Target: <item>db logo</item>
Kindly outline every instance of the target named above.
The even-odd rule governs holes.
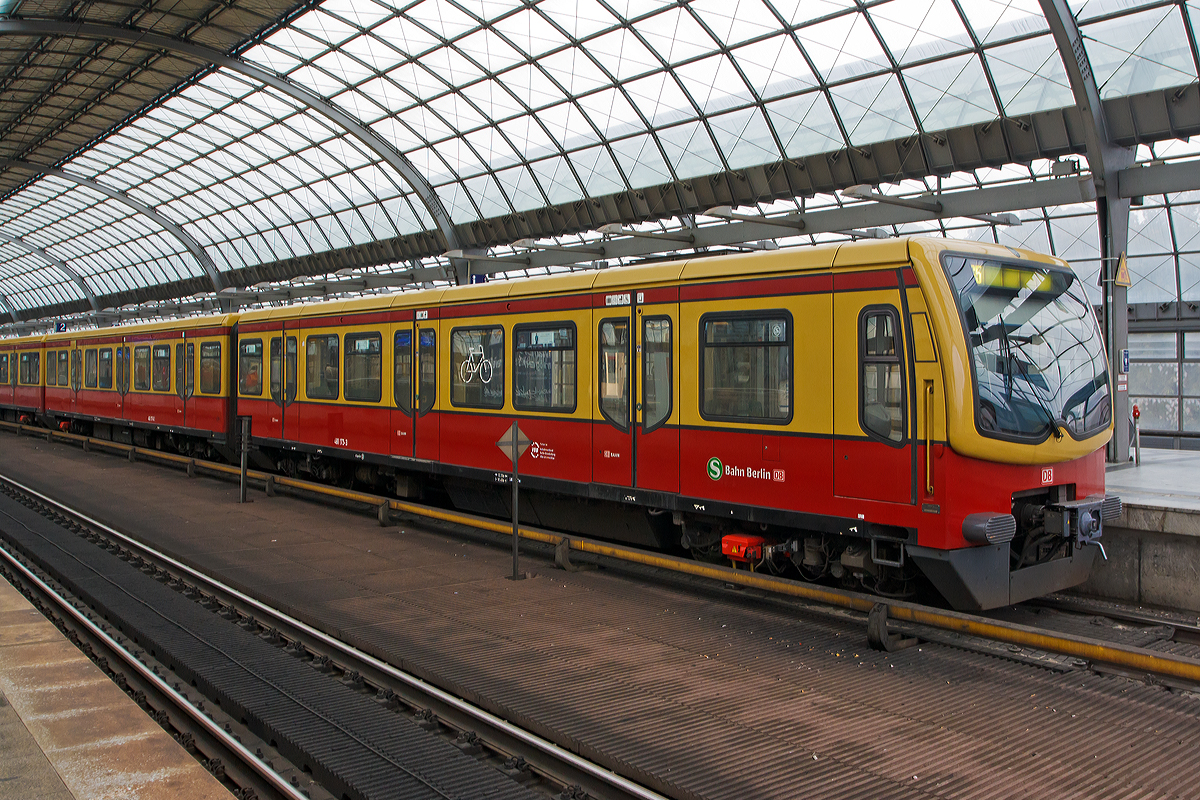
[[[1041,481],[1043,485],[1053,483],[1053,468],[1046,468],[1041,470]]]

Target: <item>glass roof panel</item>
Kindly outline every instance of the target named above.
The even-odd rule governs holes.
[[[536,58],[569,43],[568,38],[542,15],[531,9],[526,9],[514,15],[507,16],[493,23],[494,28],[525,55]]]
[[[588,195],[595,197],[599,197],[624,191],[627,187],[606,147],[597,146],[572,153],[572,164],[577,171]],[[569,176],[565,162],[559,165],[561,169],[559,180]]]
[[[532,162],[530,168],[547,194],[551,203],[555,204],[572,202],[584,196],[579,183],[571,169],[572,164],[582,174],[590,160],[595,168],[597,162],[590,158],[591,149],[582,153],[572,154],[570,163],[563,156],[557,156]],[[607,170],[608,164],[603,165]]]
[[[654,54],[627,28],[619,28],[587,41],[587,51],[606,72],[618,80],[625,80],[661,68],[662,64]]]
[[[1132,256],[1174,252],[1174,248],[1166,209],[1162,206],[1153,206],[1148,204],[1130,209],[1128,253]]]
[[[767,104],[768,115],[788,158],[794,158],[841,149],[847,145],[824,92],[811,92]]]
[[[290,23],[290,27],[303,33],[321,42],[335,46],[351,38],[359,32],[358,28],[338,18],[327,13],[322,8],[317,8],[299,16]]]
[[[526,56],[506,42],[492,30],[482,28],[458,40],[453,45],[469,58],[480,65],[489,72],[496,73],[526,60]]]
[[[1006,116],[1017,116],[1044,110],[1074,105],[1074,98],[1066,72],[1052,37],[1047,35],[989,49],[984,52]]]
[[[720,149],[725,155],[730,169],[737,169],[779,161],[781,155],[763,115],[757,106],[711,117],[709,123]]]
[[[779,20],[762,0],[740,0],[732,3],[724,0],[695,0],[687,6],[720,41],[728,46],[769,35],[779,29]]]
[[[704,125],[698,121],[662,129],[656,133],[677,177],[681,179],[686,179],[719,172],[724,168],[722,162]]]
[[[752,89],[762,98],[769,98],[817,86],[819,82],[808,67],[803,55],[791,35],[783,34],[732,50],[731,55],[741,69]]]
[[[689,11],[680,7],[674,7],[643,19],[633,25],[634,29],[665,63],[674,64],[712,52],[717,44]]]
[[[533,64],[524,64],[508,71],[499,77],[507,89],[526,107],[534,109],[561,102],[566,98],[561,89],[541,70]]]
[[[437,0],[426,0],[406,10],[404,16],[420,25],[442,40],[450,40],[470,31],[477,25],[476,21],[464,11],[454,4]]]
[[[618,162],[628,179],[631,187],[640,188],[667,182],[672,179],[669,169],[654,139],[647,135],[640,135],[614,141],[610,144]]]
[[[541,194],[538,184],[530,170],[523,166],[517,166],[496,172],[496,179],[515,211],[523,211],[546,206],[546,198]]]
[[[674,71],[693,101],[697,104],[702,112],[707,113],[719,111],[751,102],[753,98],[748,88],[729,58],[722,54],[716,54],[698,61],[677,66]]]
[[[696,117],[695,108],[673,75],[668,72],[659,72],[624,84],[625,93],[651,125],[664,125]],[[627,100],[615,90],[581,98],[580,103],[589,110],[589,116],[608,133],[605,125],[597,118],[601,115],[609,115],[610,119],[605,121],[621,128],[639,115],[630,108],[628,115],[620,113],[622,106],[628,106]],[[612,104],[611,110],[605,109],[604,105],[594,102],[602,99]]]
[[[984,44],[1003,41],[1038,33],[1047,32],[1049,28],[1041,10],[1039,0],[971,0],[964,2],[959,1],[959,5],[979,41]]]
[[[1197,76],[1196,69],[1178,7],[1168,6],[1082,26],[1088,57],[1103,98],[1128,95],[1195,82]]]
[[[564,29],[567,35],[579,40],[612,27],[618,20],[597,0],[544,0],[534,8],[542,15],[553,20],[553,24]]]
[[[858,4],[853,0],[768,0],[777,13],[790,24],[801,24],[831,16],[847,9],[855,8]]]
[[[840,85],[830,89],[838,114],[845,128],[851,144],[864,145],[910,135],[917,130],[895,74],[887,74]]]
[[[1174,256],[1170,255],[1129,257],[1127,262],[1133,286],[1128,290],[1128,303],[1158,303],[1175,301],[1178,295],[1175,262]]]
[[[367,28],[390,16],[392,10],[371,0],[325,0],[320,7],[323,11],[360,28]]]
[[[580,97],[578,102],[594,125],[599,129],[602,135],[612,138],[646,129],[638,112],[620,91],[615,89],[609,89]],[[667,84],[662,84],[664,92],[670,90]],[[635,96],[634,101],[640,102]]]
[[[1171,220],[1176,242],[1180,251],[1200,251],[1200,205],[1190,203],[1186,204],[1172,204],[1171,209]]]
[[[578,95],[610,84],[609,78],[597,64],[586,54],[578,48],[570,48],[538,58],[538,65],[548,73],[550,77],[571,94]]]
[[[567,102],[552,107],[543,109],[538,112],[538,119],[550,132],[559,145],[565,149],[572,149],[594,143],[600,139],[585,114],[575,103]]]
[[[904,71],[903,76],[924,130],[931,131],[951,128],[994,119],[998,113],[984,71],[976,55],[968,54],[910,68]]]
[[[796,30],[796,34],[817,70],[827,81],[834,82],[890,68],[888,59],[865,16],[861,13],[852,13]]]
[[[970,37],[951,0],[890,0],[892,1],[870,7],[869,13],[881,37],[896,61],[902,65],[961,51],[972,46]]]

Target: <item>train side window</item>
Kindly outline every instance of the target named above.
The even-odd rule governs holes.
[[[418,413],[423,415],[435,406],[437,381],[436,364],[436,330],[422,328],[419,333],[418,370],[419,377],[418,386]]]
[[[451,330],[450,360],[451,404],[458,406],[494,408],[502,408],[504,404],[504,331],[502,327],[462,328]]]
[[[262,380],[263,354],[263,344],[261,339],[241,340],[239,347],[239,391],[241,395],[261,396],[263,391]]]
[[[298,381],[297,376],[298,366],[298,342],[296,336],[286,336],[285,361],[285,403],[289,404],[296,400]]]
[[[791,317],[785,310],[760,312],[704,315],[701,319],[701,416],[706,419],[756,422],[770,424],[785,424],[791,419]]]
[[[377,402],[381,401],[382,373],[382,336],[378,332],[346,334],[344,352],[345,365],[344,374],[344,396],[347,401],[370,402]]]
[[[0,354],[0,385],[7,385],[8,383],[9,370],[8,363],[8,354]]]
[[[98,378],[99,388],[104,389],[111,389],[113,385],[113,373],[112,369],[113,353],[112,348],[103,348],[98,351]]]
[[[38,352],[26,352],[21,354],[20,367],[20,383],[27,385],[41,384],[41,354]]]
[[[394,333],[394,400],[396,407],[406,414],[412,414],[412,380],[413,376],[412,365],[412,330],[399,330]]]
[[[97,350],[93,349],[85,350],[84,357],[84,384],[85,388],[97,388],[98,384],[98,367]]]
[[[152,349],[152,390],[157,391],[170,391],[171,385],[171,350],[170,345],[155,345]]]
[[[70,385],[69,364],[70,366],[70,351],[66,350],[60,350],[57,356],[57,385],[65,387]]]
[[[337,399],[339,395],[340,368],[339,359],[339,337],[335,335],[321,335],[306,338],[306,394],[308,398]]]
[[[898,444],[905,440],[905,392],[900,354],[901,349],[898,345],[899,318],[895,309],[888,307],[868,307],[860,314],[860,423],[864,431],[889,443]]]
[[[53,386],[57,385],[56,361],[57,351],[48,351],[46,355],[48,366],[46,378],[46,382],[48,386]]]
[[[599,348],[598,359],[599,376],[598,380],[599,406],[602,415],[623,432],[628,429],[630,384],[629,361],[630,357],[629,320],[625,319],[604,320],[600,323],[598,341]]]
[[[514,327],[514,371],[513,404],[516,409],[571,413],[575,410],[577,399],[576,365],[577,361],[575,327],[571,322]]]
[[[175,391],[176,395],[182,398],[186,398],[187,378],[187,361],[185,356],[186,348],[185,343],[177,343],[175,346]]]
[[[643,319],[642,347],[643,371],[641,382],[643,402],[642,421],[643,432],[648,432],[666,422],[670,415],[672,407],[672,359],[671,320],[667,317],[652,317]]]
[[[219,394],[222,389],[222,371],[221,367],[222,355],[220,342],[202,342],[200,348],[200,392],[206,394]]]
[[[133,390],[138,391],[147,391],[151,389],[150,370],[151,359],[150,355],[151,347],[147,346],[135,346],[133,353]]]
[[[195,342],[188,342],[186,346],[186,358],[185,379],[186,393],[188,397],[194,395],[195,383],[196,366],[195,353]]]
[[[272,337],[269,341],[269,371],[270,393],[271,399],[277,402],[282,400],[283,380],[282,337]]]

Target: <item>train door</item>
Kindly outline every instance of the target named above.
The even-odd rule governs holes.
[[[393,344],[393,406],[391,410],[390,443],[390,454],[400,456],[411,457],[414,453],[414,405],[415,391],[414,378],[416,374],[414,355],[416,351],[416,342],[414,338],[414,326],[408,322],[398,323],[392,334]]]
[[[640,488],[666,492],[679,492],[679,428],[672,422],[676,393],[676,365],[678,361],[678,287],[637,293],[635,297],[635,381],[635,425],[633,429],[634,485]]]
[[[114,409],[114,415],[119,418],[124,418],[125,410],[125,401],[129,391],[132,368],[130,347],[126,345],[116,345],[115,349],[116,365],[116,395]]]
[[[182,427],[186,427],[190,425],[189,407],[195,392],[195,343],[186,341],[176,342],[175,349],[175,388],[177,416],[177,424]]]
[[[297,397],[299,373],[298,351],[299,353],[298,322],[293,320],[284,323],[281,332],[281,343],[283,351],[282,368],[282,395],[277,405],[281,411],[282,423],[279,433],[279,439],[297,438],[299,430],[299,415],[300,409],[295,403]]]
[[[834,307],[834,492],[836,496],[899,503],[913,503],[913,452],[910,428],[912,422],[909,407],[911,369],[906,346],[904,304],[896,288],[867,291],[839,291],[835,280]]]
[[[413,456],[421,459],[436,460],[440,459],[440,419],[435,407],[437,402],[437,383],[438,333],[436,322],[429,321],[430,310],[416,311],[417,321],[414,326],[414,337],[416,349],[415,380],[416,415],[413,419]]]
[[[632,341],[631,296],[628,292],[597,297],[592,316],[593,329],[596,333],[597,383],[596,407],[598,414],[593,420],[593,449],[592,468],[593,482],[626,487],[633,486],[634,442],[634,422],[631,399],[637,390],[631,350]]]
[[[281,324],[277,329],[260,331],[264,339],[267,356],[268,387],[269,393],[268,403],[264,404],[262,414],[254,420],[253,436],[276,440],[282,439],[285,422],[285,403],[286,367],[284,333]]]
[[[77,347],[77,342],[72,342],[70,369],[70,386],[71,392],[69,408],[72,413],[77,413],[79,409],[79,400],[78,396],[82,386],[82,376],[83,366],[82,361],[83,355],[83,351]]]

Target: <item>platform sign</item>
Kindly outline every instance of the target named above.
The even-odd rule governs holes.
[[[66,332],[67,328],[67,324],[64,322],[55,322],[55,333],[62,333]]]
[[[1117,286],[1122,286],[1127,288],[1131,288],[1131,281],[1130,274],[1128,269],[1126,253],[1122,252],[1120,255],[1116,272],[1113,283]]]
[[[528,449],[532,442],[519,428],[518,424],[515,420],[510,427],[496,444],[509,459],[515,462]],[[516,455],[513,452],[514,442],[517,449]]]
[[[530,446],[532,442],[519,428],[518,424],[515,420],[510,427],[496,443],[503,453],[512,461],[512,543],[513,569],[511,579],[515,581],[524,577],[519,571],[519,538],[518,515],[518,490],[519,486],[518,461]]]

